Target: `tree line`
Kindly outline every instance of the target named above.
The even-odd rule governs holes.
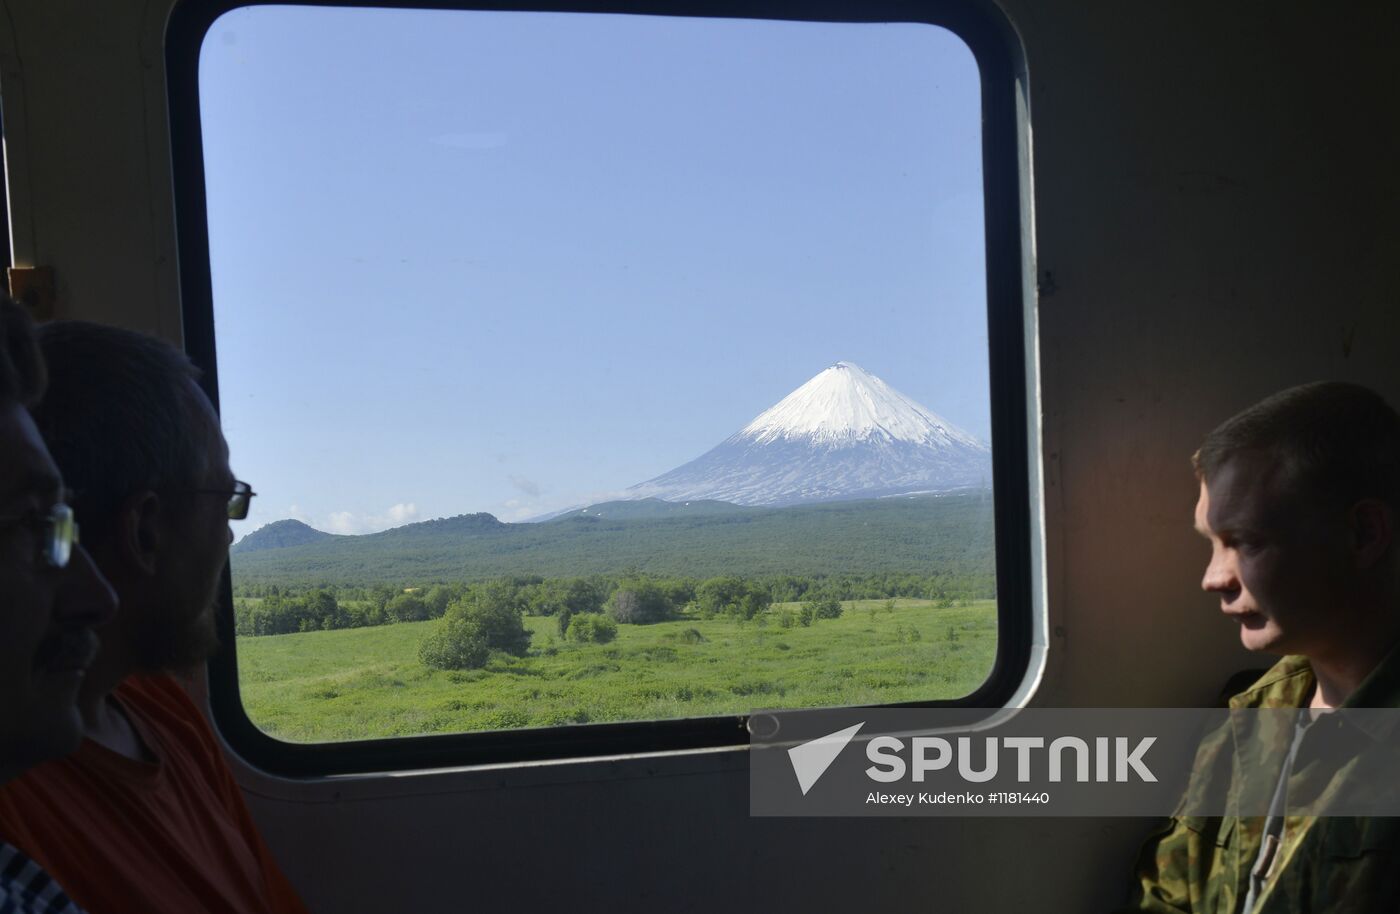
[[[469,616],[504,644],[517,645],[497,622],[507,614],[555,617],[561,638],[578,641],[607,641],[616,635],[616,624],[645,624],[685,615],[708,619],[721,616],[750,621],[776,603],[802,604],[778,616],[778,625],[804,625],[839,614],[841,601],[903,597],[934,600],[943,605],[995,597],[995,581],[990,575],[912,574],[879,573],[748,578],[729,576],[705,578],[656,576],[635,573],[559,578],[516,576],[475,583],[379,584],[368,586],[289,586],[259,582],[240,583],[234,587],[235,626],[238,635],[255,636],[372,626],[453,616],[460,621],[447,623],[461,633]]]
[[[604,600],[604,588],[584,579],[575,579],[541,590],[549,581],[521,585],[505,579],[469,588],[458,601],[448,604],[442,624],[420,643],[419,660],[427,666],[442,669],[472,669],[484,667],[494,653],[523,657],[528,651],[533,633],[524,625],[523,616],[532,609],[557,617],[558,632],[568,641],[605,644],[617,636],[619,625],[645,625],[677,618],[683,613],[707,619],[722,615],[750,622],[772,606],[772,592],[763,584],[730,577],[701,581],[656,580],[641,575],[618,580]],[[840,600],[810,590],[799,611],[785,609],[777,618],[781,627],[810,626],[819,619],[838,618],[844,610]]]

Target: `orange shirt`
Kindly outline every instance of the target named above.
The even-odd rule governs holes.
[[[306,909],[264,845],[214,735],[200,711],[175,680],[167,676],[129,677],[113,693],[156,761],[134,761],[86,739],[74,755],[38,766],[0,788],[0,834],[43,866],[88,914],[306,914]]]

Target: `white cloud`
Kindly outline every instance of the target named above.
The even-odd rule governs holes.
[[[415,503],[400,503],[389,507],[381,514],[358,514],[348,511],[332,512],[320,523],[311,525],[330,533],[356,535],[377,532],[411,523],[418,519],[419,513]]]
[[[353,534],[361,532],[355,515],[351,512],[335,512],[327,516],[322,526],[325,532],[341,534]]]

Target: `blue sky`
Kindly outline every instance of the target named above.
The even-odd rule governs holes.
[[[222,413],[235,471],[261,493],[239,533],[291,516],[335,532],[367,532],[415,520],[486,510],[508,521],[605,498],[698,456],[834,361],[851,360],[970,432],[989,439],[978,83],[974,59],[957,37],[930,25],[782,23],[586,15],[252,7],[222,16],[206,38],[199,69]]]

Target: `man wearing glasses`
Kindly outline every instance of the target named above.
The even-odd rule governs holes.
[[[53,379],[35,418],[70,487],[85,543],[120,598],[123,612],[101,635],[101,647],[78,697],[86,738],[71,757],[41,766],[0,789],[0,831],[42,864],[90,914],[188,914],[193,911],[303,913],[305,909],[263,842],[211,729],[174,676],[196,670],[217,647],[214,607],[231,537],[228,520],[246,517],[252,490],[230,472],[228,450],[212,406],[197,384],[197,371],[178,349],[141,334],[85,322],[56,322],[40,328],[40,343]]]
[[[83,730],[76,702],[86,672],[98,649],[92,628],[113,617],[116,598],[83,549],[75,544],[77,531],[70,508],[63,501],[63,486],[57,469],[26,409],[42,392],[44,372],[26,313],[13,302],[0,301],[0,783],[7,782],[34,764],[69,753],[79,745]],[[13,845],[0,840],[0,912],[73,914],[77,910],[53,879]]]

